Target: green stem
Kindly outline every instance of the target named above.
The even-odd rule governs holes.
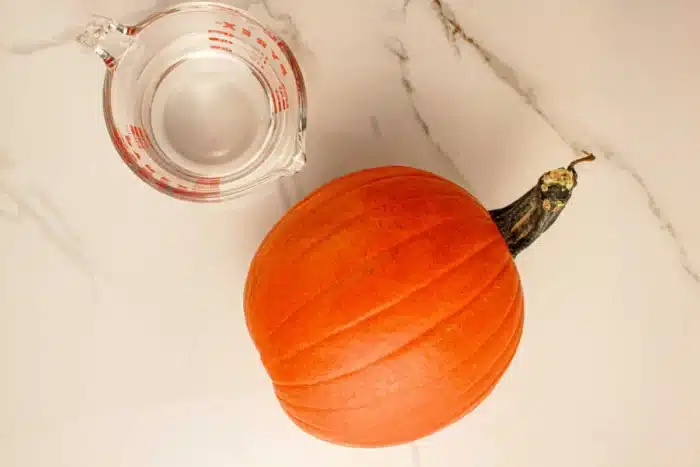
[[[492,218],[497,225],[507,244],[511,253],[515,257],[534,242],[541,235],[551,227],[566,206],[578,181],[578,175],[574,167],[580,163],[596,160],[595,155],[585,152],[586,157],[574,161],[566,168],[561,168],[550,171],[541,176],[536,185],[516,201],[506,207],[489,212]]]

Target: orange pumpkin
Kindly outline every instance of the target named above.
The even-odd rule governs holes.
[[[376,447],[411,442],[453,423],[477,406],[494,388],[515,355],[523,328],[523,292],[513,257],[552,224],[567,202],[576,183],[575,161],[569,168],[547,172],[527,194],[503,210],[489,212],[464,189],[431,173],[407,167],[383,167],[354,173],[325,185],[292,208],[266,236],[251,264],[245,290],[245,312],[248,328],[283,409],[301,429],[321,439],[341,445]]]

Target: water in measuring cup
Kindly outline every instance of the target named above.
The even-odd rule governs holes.
[[[192,173],[206,173],[210,175],[231,173],[249,162],[251,154],[261,148],[272,134],[279,119],[274,112],[273,91],[257,67],[246,58],[255,55],[255,50],[245,50],[245,45],[240,43],[240,54],[201,46],[208,43],[207,35],[193,33],[178,38],[158,50],[146,61],[138,78],[136,93],[141,103],[140,109],[142,125],[149,134],[164,163]]]

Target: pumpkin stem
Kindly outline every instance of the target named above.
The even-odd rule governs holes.
[[[538,183],[523,196],[508,206],[490,212],[491,217],[497,225],[507,244],[511,254],[515,257],[529,246],[555,222],[567,204],[578,181],[578,175],[575,168],[579,163],[595,161],[596,157],[592,153],[584,152],[585,156],[572,162],[567,168],[560,168],[547,172],[539,178]]]
[[[585,156],[572,162],[568,167],[568,170],[574,170],[575,166],[576,166],[581,163],[588,162],[592,162],[596,160],[596,156],[591,153],[586,151],[582,151]]]

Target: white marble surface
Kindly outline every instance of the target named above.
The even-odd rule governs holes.
[[[570,161],[573,148],[598,152],[603,160],[583,168],[574,201],[554,228],[518,260],[526,291],[527,319],[523,344],[513,366],[490,399],[463,421],[415,445],[381,450],[342,449],[315,440],[298,431],[280,411],[244,327],[240,298],[247,265],[263,235],[289,203],[274,188],[246,205],[210,208],[173,201],[144,186],[122,164],[112,148],[103,124],[100,93],[104,67],[70,40],[91,11],[127,20],[170,4],[126,0],[0,1],[0,464],[4,467],[220,466],[427,467],[473,466],[602,467],[700,466],[700,124],[699,4],[695,1],[567,0],[356,0],[352,1],[284,0],[233,3],[262,14],[267,10],[300,55],[309,85],[309,167],[296,180],[298,195],[353,169],[393,162],[430,169],[468,186],[490,209],[506,203],[529,187],[540,173]]]

